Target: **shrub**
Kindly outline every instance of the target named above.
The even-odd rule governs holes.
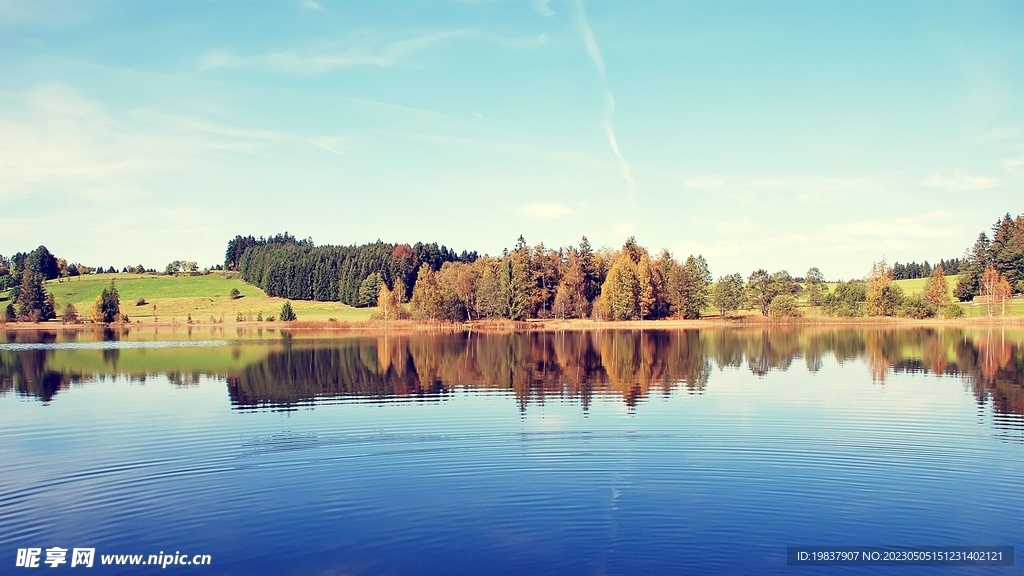
[[[62,315],[62,322],[66,324],[79,324],[79,317],[77,309],[73,305],[69,303],[64,309]]]
[[[798,308],[796,298],[789,294],[784,294],[773,297],[767,309],[769,317],[776,318],[792,318],[800,316],[800,312]]]
[[[290,301],[286,301],[283,306],[280,315],[280,319],[283,321],[295,321],[297,318],[291,306]]]
[[[964,307],[956,303],[951,303],[942,309],[941,313],[944,318],[962,318],[965,314]]]
[[[138,300],[137,298],[135,305],[138,306],[143,306],[148,304],[148,302],[143,298],[139,298]]]
[[[236,288],[232,288],[230,292],[230,298],[233,299],[238,299],[242,297],[239,290]]]
[[[272,316],[268,316],[267,319],[268,322],[272,322],[276,321],[276,320],[275,316],[271,315]]]
[[[920,294],[915,294],[905,299],[897,310],[898,316],[917,319],[931,318],[936,315],[936,308],[930,303]]]

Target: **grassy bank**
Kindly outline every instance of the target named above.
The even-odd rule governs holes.
[[[234,322],[240,312],[247,321],[279,315],[285,299],[270,297],[257,287],[246,283],[236,274],[213,273],[201,276],[176,276],[121,274],[109,274],[77,277],[60,281],[54,280],[46,283],[46,288],[53,293],[57,303],[58,315],[68,302],[75,306],[81,316],[87,317],[97,296],[114,280],[119,293],[122,313],[128,315],[132,322],[139,320],[144,323],[165,322],[186,322],[190,314],[194,322],[210,322],[211,318],[218,321]],[[333,318],[339,321],[368,321],[372,310],[356,308],[337,302],[292,301],[293,309],[300,320],[325,321]],[[240,297],[236,299],[230,297],[232,289],[237,289]],[[146,300],[144,305],[135,305],[139,299]]]

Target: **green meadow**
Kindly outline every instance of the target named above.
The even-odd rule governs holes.
[[[177,321],[186,322],[189,316],[196,322],[207,322],[212,318],[218,321],[233,322],[240,313],[247,320],[279,315],[285,299],[270,297],[257,287],[244,282],[237,273],[212,273],[208,275],[188,276],[174,276],[141,274],[108,274],[84,276],[46,282],[46,287],[56,298],[58,315],[68,303],[75,306],[81,316],[87,317],[101,291],[114,281],[120,297],[121,310],[133,323],[138,320],[144,323]],[[333,318],[339,321],[368,321],[372,310],[356,308],[337,302],[291,301],[299,321],[326,321]],[[237,289],[241,297],[233,300],[230,295],[232,289]],[[146,304],[136,305],[141,298]]]

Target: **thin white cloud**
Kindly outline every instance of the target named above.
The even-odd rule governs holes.
[[[300,4],[303,9],[323,12],[325,9],[315,0],[302,0]]]
[[[149,195],[149,183],[160,180],[169,170],[185,171],[197,162],[207,160],[210,151],[284,159],[304,147],[315,147],[336,154],[344,154],[345,140],[335,136],[310,137],[271,130],[246,128],[147,109],[138,109],[125,114],[114,114],[101,102],[88,98],[69,85],[48,83],[23,94],[5,96],[0,102],[0,201],[12,201],[25,194],[50,192],[91,201],[124,201]]]
[[[684,188],[705,189],[718,188],[724,187],[725,183],[724,179],[713,177],[698,177],[696,178],[691,178],[684,180],[682,184]]]
[[[601,124],[602,129],[605,133],[614,154],[619,161],[621,170],[620,175],[626,182],[629,190],[627,199],[630,203],[635,205],[638,188],[632,176],[631,166],[622,153],[618,143],[614,125],[615,99],[608,84],[604,60],[586,14],[582,0],[576,0],[578,23],[588,54],[596,67],[605,92],[605,98],[606,104]]]
[[[1016,158],[1008,158],[1003,161],[1003,165],[1007,171],[1020,175],[1024,175],[1024,159],[1024,155]]]
[[[543,16],[548,17],[553,16],[554,12],[550,4],[550,0],[533,0],[532,4],[535,10]]]
[[[614,229],[615,234],[619,237],[624,238],[634,235],[637,226],[636,222],[625,222],[616,226]]]
[[[1019,138],[1024,135],[1024,126],[1008,126],[990,130],[975,137],[970,141],[975,144],[979,144],[1009,140]]]
[[[202,67],[208,69],[262,67],[284,73],[309,76],[328,73],[338,69],[368,66],[387,68],[395,66],[411,55],[461,39],[471,38],[513,49],[527,49],[547,44],[548,38],[543,34],[531,37],[509,38],[486,34],[473,30],[463,29],[434,32],[398,41],[382,46],[364,43],[360,46],[326,47],[322,46],[293,49],[248,56],[235,54],[225,49],[213,49],[200,60]]]
[[[956,171],[951,175],[939,174],[935,174],[919,182],[923,186],[959,191],[981,190],[995,188],[1001,186],[1001,181],[995,178],[983,176],[975,176],[960,171]]]
[[[559,204],[543,203],[535,203],[523,206],[520,210],[533,218],[539,220],[549,220],[570,214],[572,210]]]

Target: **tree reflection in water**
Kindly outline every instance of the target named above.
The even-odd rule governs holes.
[[[48,402],[61,390],[94,377],[124,376],[139,382],[159,374],[182,386],[195,384],[202,375],[225,378],[233,406],[285,409],[331,397],[406,397],[441,399],[456,386],[513,391],[521,409],[550,396],[578,398],[585,411],[595,394],[617,395],[631,408],[650,394],[703,393],[716,369],[745,369],[756,375],[789,370],[801,360],[807,371],[819,372],[828,356],[841,363],[865,361],[875,382],[883,383],[891,373],[917,372],[966,378],[978,403],[991,402],[997,414],[1024,416],[1024,347],[1019,332],[1012,336],[1002,329],[837,329],[783,327],[732,330],[544,332],[508,334],[424,334],[359,336],[314,340],[291,337],[208,349],[204,355],[222,355],[224,368],[190,368],[190,348],[177,351],[173,370],[146,361],[145,352],[131,348],[75,351],[45,348],[11,349],[12,345],[54,343],[57,335],[47,331],[8,333],[0,350],[0,392],[12,391]],[[259,351],[255,359],[246,361],[240,351],[250,346]],[[118,340],[118,333],[102,335],[104,341]]]

